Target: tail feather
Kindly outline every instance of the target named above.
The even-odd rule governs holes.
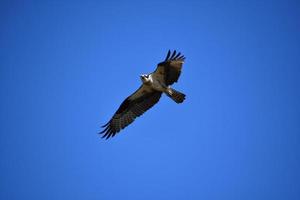
[[[172,88],[169,88],[167,95],[177,103],[182,103],[185,99],[185,97],[186,95]]]

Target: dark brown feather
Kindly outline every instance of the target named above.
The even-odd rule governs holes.
[[[175,54],[176,56],[176,51],[175,49],[170,59],[174,59]]]
[[[158,64],[157,70],[156,70],[157,72],[158,68],[162,69],[164,76],[165,84],[167,85],[171,85],[175,82],[177,82],[181,73],[181,69],[185,59],[184,55],[181,55],[181,53],[176,54],[176,51],[173,52],[170,58],[169,57],[170,53],[171,55],[170,50],[167,55],[166,60]]]
[[[169,58],[171,51],[169,50],[165,59],[166,62]]]
[[[105,134],[101,137],[107,139],[114,136],[121,130],[130,124],[134,121],[136,117],[140,116],[158,102],[160,98],[162,93],[161,92],[153,91],[154,92],[149,92],[136,99],[130,101],[130,97],[126,98],[120,106],[119,108],[108,123],[103,126],[101,126],[105,129],[101,131],[100,134]]]

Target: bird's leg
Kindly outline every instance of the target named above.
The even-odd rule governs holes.
[[[168,94],[171,95],[173,94],[172,89],[169,85],[167,88],[168,89],[166,89]]]

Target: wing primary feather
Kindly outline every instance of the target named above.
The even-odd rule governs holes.
[[[178,54],[173,58],[176,59],[181,55],[181,54],[179,51]]]
[[[120,117],[121,128],[122,130],[125,126],[125,120],[123,116],[121,119]]]
[[[176,54],[176,50],[175,49],[170,59],[173,59]]]
[[[133,120],[134,119],[133,114],[131,111],[129,114],[128,112],[127,119],[129,125]]]
[[[102,134],[106,132],[110,127],[111,126],[107,126],[104,130],[99,133]]]
[[[112,132],[112,136],[113,138],[116,134],[117,133],[121,130],[118,128],[116,129]]]
[[[137,104],[133,109],[132,107],[132,111],[134,115],[139,116],[140,114],[139,115],[140,112],[137,107]]]
[[[105,138],[106,140],[110,138],[110,134],[108,134]]]
[[[128,121],[127,117],[128,116],[124,117],[124,123],[123,128],[124,128],[128,125]]]
[[[110,122],[109,120],[105,125],[101,126],[103,128],[107,126]]]
[[[128,124],[132,123],[135,117],[134,116],[131,112],[130,115],[127,116],[128,122]]]
[[[130,123],[128,118],[128,114],[127,113],[124,117],[125,126],[129,124]]]
[[[140,105],[136,105],[136,110],[137,110],[139,115],[140,115],[144,112]]]
[[[110,130],[111,130],[111,127],[109,127],[109,128],[102,137],[103,138],[104,138],[108,135]]]
[[[111,131],[109,135],[109,137],[114,137],[115,136],[117,132],[115,131]]]
[[[171,51],[169,49],[165,60],[166,62],[168,60],[171,53]]]
[[[102,138],[108,139],[109,137],[109,132],[107,132]]]
[[[110,138],[111,136],[112,138],[113,133],[116,133],[116,130],[111,129],[109,132],[109,133],[106,139]]]
[[[115,136],[117,132],[112,133],[112,136],[110,137],[114,137]]]
[[[118,121],[120,120],[116,121],[116,128],[115,126],[116,130],[120,130],[121,128],[120,129],[121,125],[120,127],[120,121]]]

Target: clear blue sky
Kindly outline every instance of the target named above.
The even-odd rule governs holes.
[[[27,1],[0,1],[0,89],[1,94],[0,131],[0,199],[50,199],[63,200],[67,199],[110,200],[128,199],[133,200],[193,200],[197,199],[214,200],[266,200],[296,200],[300,199],[300,20],[300,1],[173,1],[166,1]],[[184,53],[187,58],[180,81],[173,86],[187,95],[186,101],[179,106],[164,96],[158,104],[111,140],[102,140],[97,133],[102,125],[107,122],[123,100],[140,86],[139,74],[153,72],[157,63],[164,59],[168,49],[175,49]]]

